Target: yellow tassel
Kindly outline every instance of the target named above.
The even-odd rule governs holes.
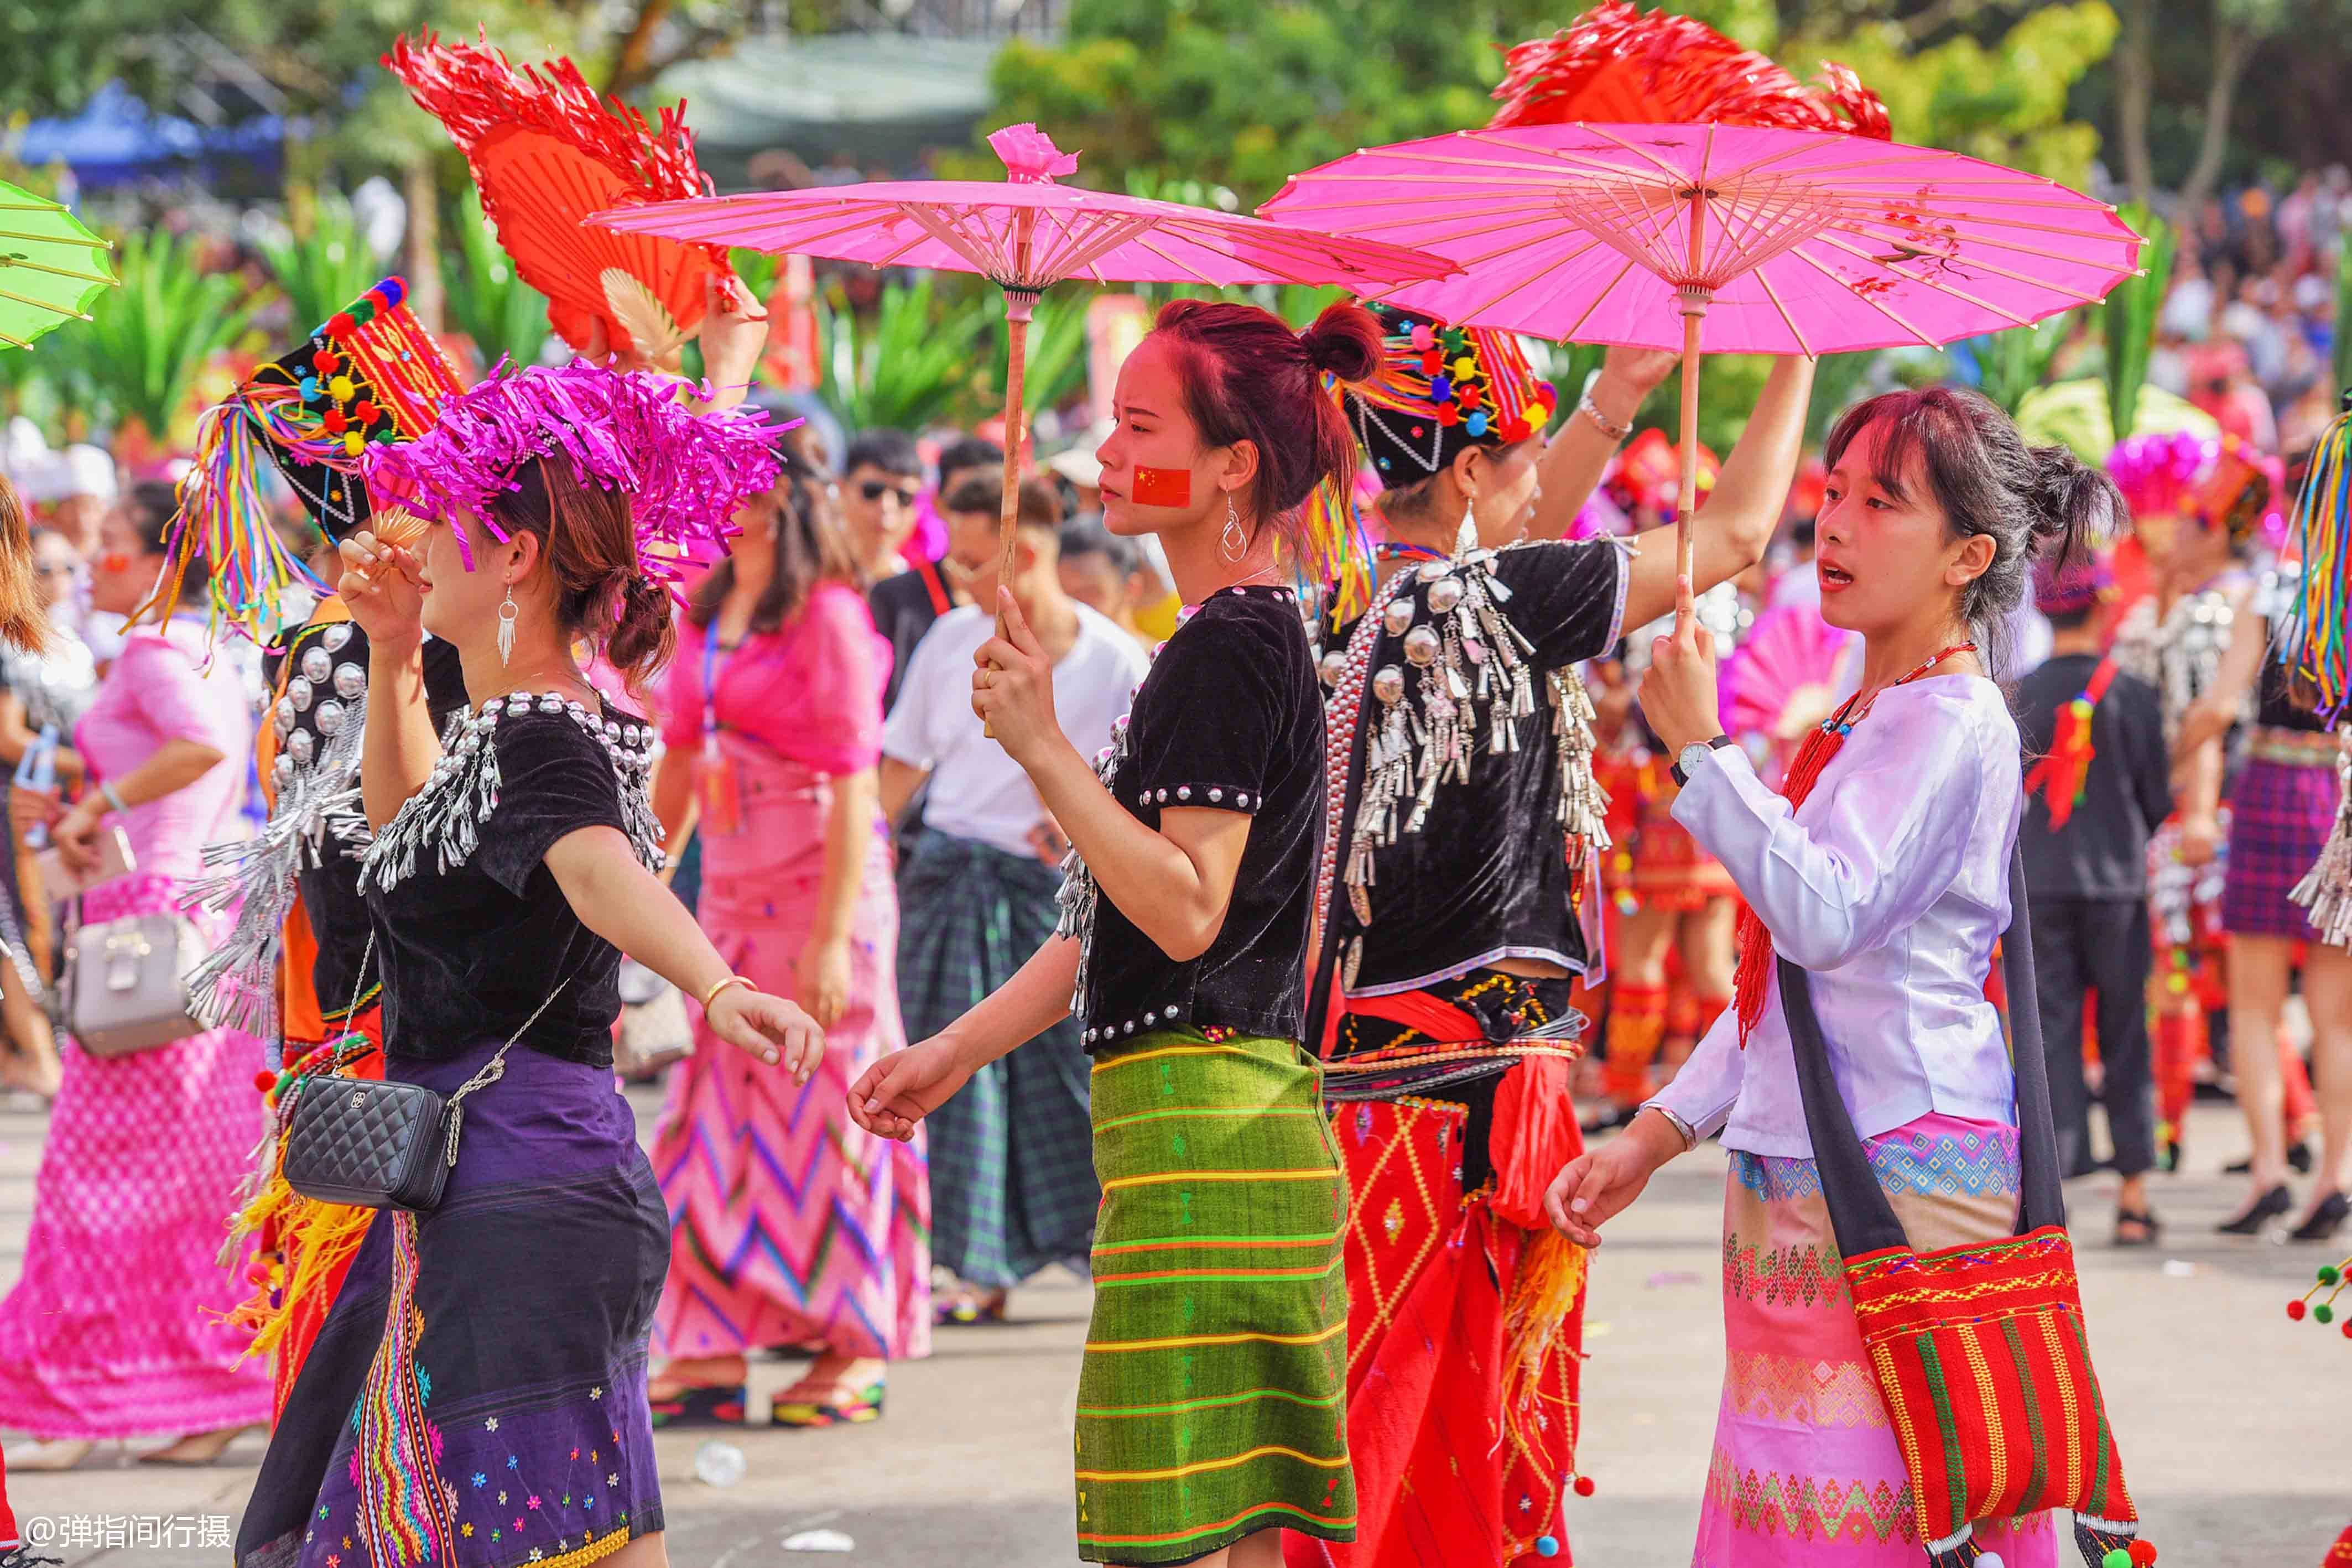
[[[227,1315],[226,1322],[252,1332],[240,1357],[270,1354],[286,1335],[295,1304],[322,1289],[326,1281],[357,1251],[374,1213],[368,1207],[324,1203],[300,1196],[274,1167],[269,1179],[231,1220],[221,1261],[231,1264],[247,1238],[270,1234],[289,1264],[272,1305],[273,1286],[264,1283]]]
[[[1533,1233],[1523,1253],[1505,1311],[1504,1398],[1506,1420],[1523,1451],[1538,1453],[1530,1426],[1542,1395],[1539,1385],[1543,1365],[1555,1350],[1566,1348],[1570,1320],[1587,1288],[1587,1251],[1549,1227]]]

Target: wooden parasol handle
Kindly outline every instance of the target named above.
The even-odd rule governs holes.
[[[1690,579],[1696,592],[1693,518],[1698,504],[1698,448],[1697,427],[1701,326],[1710,300],[1705,290],[1683,289],[1684,344],[1681,369],[1680,435],[1680,476],[1677,492],[1676,546],[1679,575]]]
[[[997,603],[992,606],[997,636],[1004,636],[1005,623],[1002,607],[1002,591],[1009,586],[1014,570],[1024,417],[1025,340],[1038,295],[1008,287],[1004,292],[1009,349],[1004,427]],[[992,738],[992,728],[984,724],[983,735]]]

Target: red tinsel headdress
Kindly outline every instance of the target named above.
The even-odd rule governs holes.
[[[588,214],[622,204],[704,197],[713,190],[699,168],[681,105],[660,110],[654,124],[635,109],[599,97],[567,58],[518,69],[488,43],[443,43],[428,31],[418,39],[398,38],[383,63],[408,87],[416,103],[441,121],[466,157],[488,214],[523,279],[549,298],[551,325],[576,350],[588,345],[593,322],[601,319],[612,349],[637,348],[656,361],[667,357],[701,321],[708,279],[730,275],[724,249],[585,225]]]
[[[1502,103],[1488,126],[1498,129],[1572,121],[1664,123],[1709,121],[1739,126],[1844,131],[1885,141],[1892,133],[1885,104],[1847,68],[1824,61],[1817,84],[1808,86],[1769,57],[1742,47],[1696,19],[1654,10],[1645,15],[1627,0],[1610,0],[1548,38],[1528,40],[1508,50],[1506,77],[1492,95]]]

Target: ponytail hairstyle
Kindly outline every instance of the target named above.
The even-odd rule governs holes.
[[[1906,499],[1905,478],[1916,467],[1955,541],[1980,534],[1993,538],[1994,560],[1961,594],[1960,613],[1997,675],[2008,664],[2011,619],[2024,599],[2031,565],[2039,555],[2063,570],[2075,553],[2119,532],[2128,520],[2122,497],[2105,471],[2086,465],[2063,444],[2029,447],[2003,410],[1976,392],[1939,386],[1885,393],[1858,404],[1838,421],[1826,442],[1825,463],[1833,471],[1855,437],[1873,425],[1881,426],[1874,480],[1893,496]]]
[[[1175,349],[1174,362],[1190,415],[1205,446],[1228,446],[1248,440],[1257,451],[1258,469],[1248,501],[1258,520],[1274,524],[1293,559],[1307,560],[1315,554],[1301,508],[1318,486],[1351,485],[1358,463],[1355,439],[1339,405],[1322,391],[1325,374],[1347,384],[1370,379],[1380,363],[1383,339],[1379,322],[1359,305],[1333,304],[1304,332],[1295,332],[1276,315],[1254,306],[1180,298],[1160,309],[1153,329]]]
[[[554,608],[559,626],[574,641],[584,641],[621,674],[632,691],[643,688],[674,653],[677,637],[669,590],[643,570],[627,494],[582,481],[570,462],[534,456],[513,471],[511,486],[488,504],[497,522],[509,535],[525,531],[540,538],[543,560],[555,589]]]
[[[818,584],[835,582],[863,590],[858,563],[832,506],[830,476],[781,438],[774,444],[782,470],[765,502],[774,510],[773,562],[768,584],[754,605],[746,629],[749,635],[772,634],[799,615]],[[730,553],[695,588],[686,618],[698,629],[709,629],[737,580],[735,557]]]

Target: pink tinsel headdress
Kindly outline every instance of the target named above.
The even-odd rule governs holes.
[[[508,537],[489,508],[500,494],[516,488],[514,471],[532,457],[562,455],[583,482],[627,495],[644,572],[676,584],[688,564],[713,561],[727,552],[733,513],[746,499],[772,486],[782,470],[771,443],[782,429],[752,405],[696,414],[679,402],[677,383],[649,372],[623,372],[576,361],[562,368],[499,366],[483,383],[446,402],[435,424],[413,443],[368,448],[363,467],[368,484],[406,495],[408,508],[431,520],[453,522],[468,511],[502,541]],[[470,552],[461,528],[457,538],[470,570]]]
[[[2284,469],[2278,460],[2231,436],[2216,437],[2179,432],[2134,435],[2117,444],[2106,464],[2133,516],[2175,513],[2228,526],[2238,543],[2257,534],[2273,549],[2283,540],[2285,529]]]
[[[2133,435],[2117,444],[2107,458],[2107,466],[2134,517],[2179,511],[2193,497],[2200,483],[2209,476],[2221,447],[2218,440],[2188,432]]]

